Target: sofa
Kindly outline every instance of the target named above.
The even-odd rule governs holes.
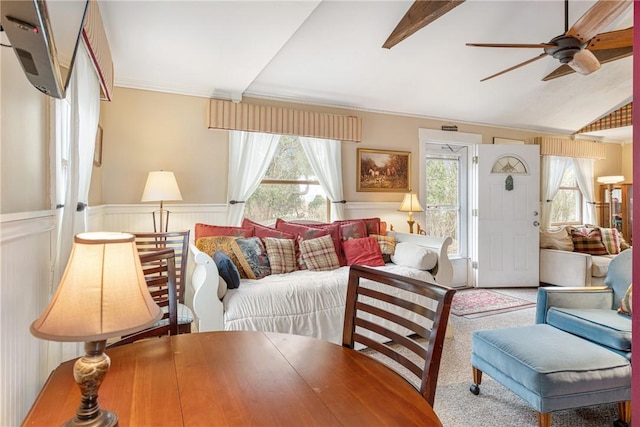
[[[259,279],[241,278],[237,287],[229,287],[210,253],[206,253],[202,244],[190,244],[190,250],[195,266],[191,278],[193,293],[191,302],[198,331],[233,330],[258,330],[305,335],[341,344],[349,264],[331,270],[315,271],[300,269],[285,273],[271,274]],[[451,285],[453,277],[453,268],[446,252],[452,238],[438,238],[420,235],[389,232],[385,236],[394,242],[394,253],[386,263],[379,264],[373,268],[444,285]]]
[[[621,252],[625,251],[629,246],[620,233],[615,228],[602,228],[591,225],[566,226],[545,230],[541,230],[540,235],[539,281],[543,284],[576,287],[603,286],[610,262]]]

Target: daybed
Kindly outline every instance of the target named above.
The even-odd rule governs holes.
[[[607,273],[610,262],[620,252],[629,248],[628,244],[617,230],[612,228],[602,228],[590,225],[584,226],[570,226],[541,231],[540,238],[540,282],[546,284],[575,287],[602,286]]]
[[[258,280],[242,279],[239,288],[227,290],[219,276],[218,270],[211,257],[192,244],[190,248],[195,264],[191,282],[194,290],[193,307],[198,331],[233,330],[246,330],[269,331],[310,336],[340,344],[342,339],[343,322],[349,266],[345,266],[329,271],[319,271],[299,270],[284,274],[273,274]],[[406,242],[410,245],[418,245],[433,252],[437,257],[436,267],[428,271],[391,263],[375,268],[446,285],[452,284],[453,268],[446,254],[452,238],[437,238],[419,235],[389,232],[388,235],[394,237],[397,243]]]

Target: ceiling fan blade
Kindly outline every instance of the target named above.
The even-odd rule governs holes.
[[[479,47],[485,47],[508,48],[553,48],[558,46],[554,44],[543,43],[539,44],[521,44],[499,43],[466,43],[466,46]]]
[[[492,75],[485,78],[479,81],[483,82],[506,73],[514,70],[523,66],[527,65],[540,59],[548,55],[545,53],[543,53],[538,56],[526,61],[509,68]]]
[[[599,61],[591,51],[587,49],[584,49],[574,55],[573,59],[568,64],[572,69],[581,74],[586,75],[591,74],[591,73],[600,69],[601,65]]]
[[[590,40],[587,48],[593,51],[598,50],[631,47],[633,46],[633,27],[631,27],[626,29],[602,33],[597,35]]]
[[[598,50],[593,52],[600,63],[603,64],[632,55],[633,51],[633,47],[626,47],[614,49]],[[566,64],[561,66],[543,78],[542,81],[547,81],[570,74],[576,72]]]
[[[600,33],[604,30],[627,10],[627,8],[634,2],[631,0],[600,0],[580,17],[576,23],[567,31],[566,35],[573,37],[584,43],[588,41]]]
[[[389,49],[451,10],[464,2],[466,0],[449,0],[437,1],[415,0],[409,9],[385,42],[382,47]]]

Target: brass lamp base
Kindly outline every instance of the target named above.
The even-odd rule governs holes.
[[[98,391],[107,372],[110,366],[110,359],[104,352],[106,344],[106,340],[92,341],[85,343],[85,355],[77,360],[74,365],[74,378],[81,391],[81,403],[77,410],[75,417],[63,425],[70,427],[79,426],[86,427],[90,426],[103,427],[112,427],[118,425],[118,416],[113,412],[100,409],[97,399],[98,397]]]
[[[407,222],[409,225],[409,233],[412,234],[414,233],[414,231],[413,229],[415,221],[411,220],[408,220]]]

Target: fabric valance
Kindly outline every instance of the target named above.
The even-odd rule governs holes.
[[[604,145],[598,142],[583,140],[573,140],[568,138],[554,137],[534,137],[534,143],[540,146],[540,155],[546,155],[563,156],[567,157],[580,158],[605,159],[606,153]]]
[[[355,116],[340,115],[284,108],[233,102],[224,100],[210,99],[209,129],[218,129],[293,135],[356,142],[360,142],[362,137],[362,119]]]
[[[89,2],[83,27],[82,36],[100,81],[101,91],[101,99],[110,101],[112,97],[114,81],[114,76],[113,63],[109,46],[99,8],[98,4],[96,0],[90,0]]]

